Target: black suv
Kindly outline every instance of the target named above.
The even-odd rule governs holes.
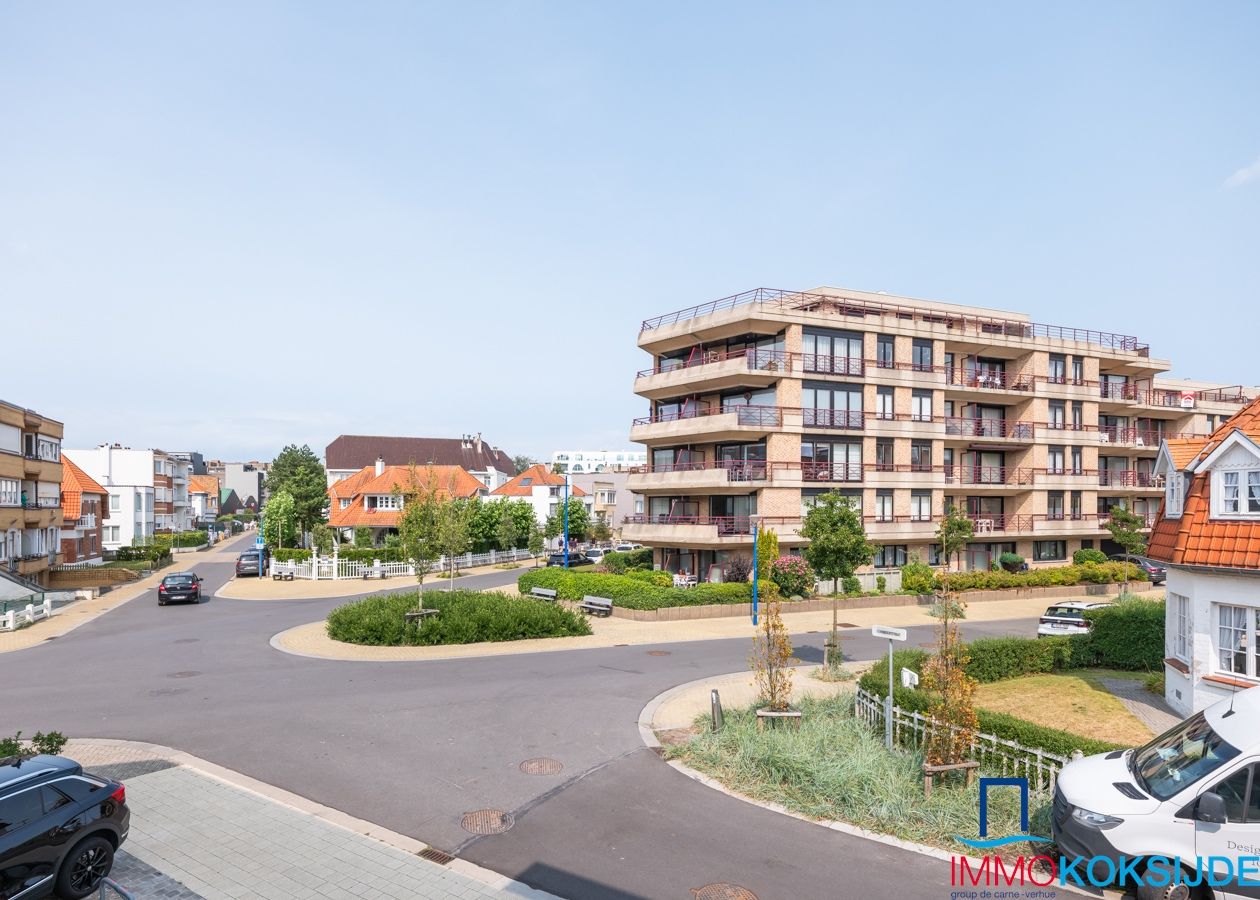
[[[78,763],[62,757],[41,755],[15,761],[9,757],[0,768],[0,897],[16,900],[56,895],[63,898],[84,898],[96,891],[112,867],[115,851],[128,835],[130,815],[123,784],[86,773]]]

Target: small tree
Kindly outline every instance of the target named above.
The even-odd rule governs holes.
[[[447,557],[449,565],[448,572],[450,580],[447,590],[453,590],[456,565],[456,557],[468,551],[471,541],[469,528],[474,509],[472,504],[463,500],[447,498],[438,502],[435,519],[435,538],[438,549]]]
[[[749,660],[759,692],[760,699],[767,709],[774,711],[786,711],[789,707],[792,690],[793,665],[798,662],[793,656],[793,649],[788,631],[781,619],[779,601],[770,599],[765,606],[761,625],[754,636],[753,651]]]
[[[313,526],[311,533],[314,548],[319,555],[323,556],[327,556],[332,553],[333,543],[333,534],[332,529],[327,525],[322,523],[318,523]]]
[[[520,534],[516,519],[512,516],[507,503],[502,503],[495,536],[495,542],[499,550],[504,551],[514,549],[519,538]]]
[[[941,555],[945,565],[942,575],[942,586],[945,593],[949,592],[948,577],[955,557],[963,551],[974,536],[974,522],[965,512],[956,506],[951,505],[946,508],[944,516],[940,522],[936,537],[941,547]]]
[[[421,479],[413,465],[409,471],[408,483],[400,488],[403,505],[402,513],[399,518],[398,531],[404,555],[414,563],[418,580],[421,584],[432,565],[441,555],[436,532],[437,508],[439,501],[433,471],[428,479]],[[356,528],[356,545],[358,542],[358,532]]]
[[[536,522],[532,522],[528,532],[527,543],[527,548],[531,554],[538,558],[545,546],[545,539],[543,531]]]
[[[1147,542],[1141,530],[1146,527],[1145,519],[1131,511],[1123,504],[1111,508],[1109,521],[1104,525],[1114,540],[1128,556],[1135,556],[1146,552]],[[1124,593],[1128,594],[1130,565],[1126,560],[1123,589]]]
[[[612,532],[610,526],[608,525],[606,513],[601,511],[596,514],[590,528],[590,536],[592,540],[603,542],[610,540]]]
[[[838,650],[838,592],[842,581],[853,577],[856,569],[872,562],[875,547],[867,540],[861,518],[852,501],[836,492],[830,492],[819,497],[814,507],[807,512],[799,534],[810,541],[804,552],[807,560],[820,577],[833,580],[832,601],[833,622],[831,635],[826,647],[826,662],[830,665]]]
[[[374,545],[372,528],[365,526],[357,526],[354,530],[354,547],[365,549],[370,548]]]
[[[773,563],[779,556],[779,542],[776,532],[768,531],[758,526],[756,541],[757,545],[756,560],[759,580],[769,579]]]
[[[264,540],[270,545],[281,548],[286,537],[291,537],[295,534],[296,516],[293,497],[284,489],[272,494],[265,506],[263,514],[264,524]]]

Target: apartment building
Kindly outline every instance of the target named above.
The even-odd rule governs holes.
[[[76,449],[67,451],[82,470],[108,491],[108,522],[102,528],[102,542],[105,550],[142,543],[158,532],[191,530],[193,526],[192,506],[188,491],[191,463],[187,460],[177,458],[159,449],[134,449],[115,443],[88,449]]]
[[[552,466],[555,471],[579,474],[623,472],[647,463],[646,450],[620,450],[616,451],[602,450],[557,450],[552,453]]]
[[[635,392],[649,402],[648,414],[632,423],[630,438],[648,448],[648,462],[628,477],[628,489],[645,496],[646,509],[626,518],[622,537],[654,547],[660,567],[718,578],[725,559],[750,553],[755,522],[775,532],[785,552],[799,550],[801,518],[820,494],[838,490],[860,508],[868,536],[879,545],[874,567],[894,568],[913,558],[938,564],[934,536],[943,511],[952,504],[973,519],[976,534],[965,555],[967,568],[987,568],[1002,552],[1017,552],[1032,565],[1061,563],[1082,546],[1113,550],[1104,526],[1113,507],[1123,502],[1153,520],[1164,485],[1153,464],[1162,438],[1204,436],[1246,402],[1250,390],[1161,378],[1171,367],[1134,336],[1034,323],[1025,314],[832,288],[805,292],[758,289],[642,322],[637,344],[651,356],[651,366],[636,375]]]
[[[0,565],[7,571],[34,582],[46,584],[50,567],[60,562],[60,529],[63,521],[61,495],[63,472],[61,459],[62,423],[20,406],[0,400]]]
[[[103,562],[103,530],[108,514],[108,491],[88,475],[66,455],[62,455],[63,479],[61,493],[63,521],[60,533],[60,547],[64,563],[79,563],[98,564]]]
[[[507,483],[516,471],[511,456],[505,451],[488,443],[478,433],[462,435],[459,439],[416,437],[352,435],[340,435],[327,445],[325,455],[326,476],[330,487],[338,481],[351,477],[380,458],[388,466],[456,466],[471,474],[491,491]]]

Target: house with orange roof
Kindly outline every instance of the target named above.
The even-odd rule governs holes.
[[[542,526],[550,516],[561,510],[565,491],[566,477],[549,469],[546,465],[540,463],[527,468],[490,493],[491,498],[504,498],[528,501],[533,508],[536,521]],[[589,513],[593,507],[593,497],[586,491],[574,484],[569,484],[569,497],[580,499]]]
[[[372,528],[374,543],[380,544],[386,534],[396,533],[407,493],[418,487],[424,489],[434,488],[439,498],[468,499],[485,495],[486,488],[483,482],[462,468],[454,465],[413,466],[405,465],[386,465],[379,456],[375,465],[366,466],[349,476],[333,483],[328,489],[329,501],[329,526],[339,531],[342,540],[350,540],[356,527]]]
[[[1200,710],[1235,691],[1260,685],[1260,398],[1221,424],[1206,441],[1179,439],[1162,441],[1154,471],[1165,477],[1165,496],[1150,536],[1148,556],[1167,565],[1165,695],[1169,705],[1185,715]]]
[[[62,477],[61,492],[62,522],[59,536],[63,563],[102,564],[103,520],[108,518],[108,491],[67,456],[61,455]]]
[[[210,475],[189,475],[188,480],[188,496],[191,508],[192,521],[195,528],[203,529],[212,527],[220,514],[220,494],[221,488],[217,477]]]

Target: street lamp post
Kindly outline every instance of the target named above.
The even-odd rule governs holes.
[[[569,569],[569,475],[566,469],[564,480],[563,528],[563,540],[564,568]]]
[[[759,599],[758,592],[758,537],[757,516],[750,516],[750,525],[753,531],[754,541],[753,547],[752,590],[752,622],[755,628],[758,624]]]

